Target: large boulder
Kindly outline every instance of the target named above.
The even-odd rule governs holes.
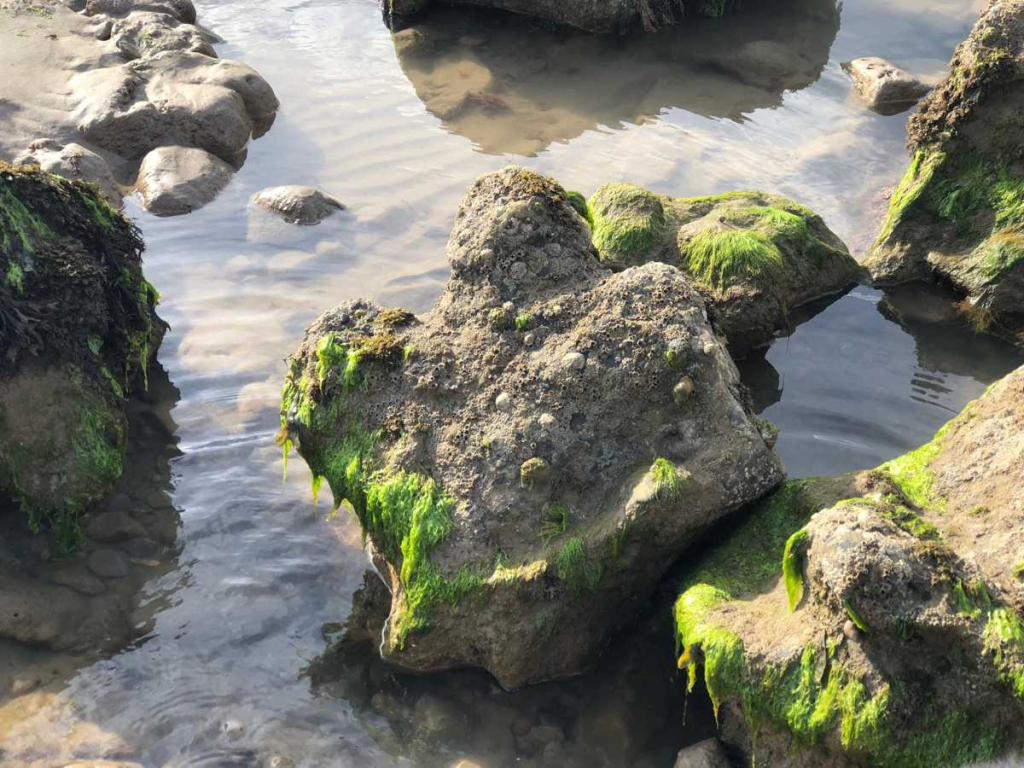
[[[861,270],[844,245],[812,211],[781,196],[745,191],[703,197],[674,199],[627,184],[608,184],[597,190],[587,203],[586,211],[592,226],[593,242],[602,261],[615,269],[656,260],[677,266],[686,272],[695,288],[704,295],[714,327],[727,338],[732,353],[737,356],[770,341],[777,332],[788,327],[787,318],[792,310],[814,299],[846,290],[857,282]]]
[[[580,671],[591,661],[612,628],[629,620],[685,545],[716,520],[779,484],[784,470],[746,406],[736,368],[708,324],[703,300],[677,268],[655,262],[612,274],[594,256],[586,223],[557,183],[522,169],[510,168],[479,178],[458,212],[447,252],[453,273],[438,304],[423,317],[361,301],[349,301],[314,322],[294,357],[282,396],[282,440],[286,453],[293,444],[311,468],[316,489],[326,479],[338,504],[353,510],[372,546],[378,568],[392,590],[391,613],[381,650],[388,660],[423,671],[475,665],[490,670],[505,686],[514,687]]]
[[[958,766],[991,758],[1022,743],[1020,724],[1024,711],[1024,595],[1019,531],[1024,523],[1024,434],[1024,371],[1022,367],[998,383],[920,449],[858,476],[791,482],[757,506],[724,543],[707,553],[687,577],[675,610],[680,669],[686,669],[691,688],[700,674],[715,706],[724,739],[766,766]]]
[[[136,228],[110,207],[94,187],[34,170],[0,164],[0,491],[12,496],[35,527],[47,520],[58,530],[62,546],[73,549],[80,535],[77,520],[81,512],[108,494],[121,471],[127,427],[122,405],[125,395],[146,384],[146,369],[161,340],[165,326],[155,316],[156,293],[141,273],[142,242]]]
[[[914,280],[932,280],[950,284],[966,298],[960,307],[978,326],[1012,335],[1024,330],[1024,147],[1020,127],[1024,122],[1024,0],[994,0],[954,56],[947,79],[927,97],[909,123],[909,147],[914,155],[909,168],[892,196],[886,220],[867,264],[876,283],[885,285]]]

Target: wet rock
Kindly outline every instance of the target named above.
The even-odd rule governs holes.
[[[812,300],[853,287],[862,272],[844,245],[812,211],[783,197],[756,192],[736,192],[705,197],[672,199],[626,184],[611,184],[600,187],[587,203],[592,215],[592,239],[602,261],[618,269],[657,260],[681,267],[704,297],[714,328],[728,339],[730,352],[738,358],[769,342],[777,332],[788,327],[787,317],[793,309]],[[674,359],[678,352],[669,350]]]
[[[693,394],[694,388],[693,381],[688,377],[684,377],[673,387],[673,397],[675,402],[681,409],[687,403]]]
[[[120,209],[123,203],[123,194],[106,161],[97,154],[75,143],[71,143],[62,147],[55,141],[48,139],[39,139],[32,142],[27,151],[15,158],[14,165],[38,165],[42,170],[76,180],[86,181],[96,184],[102,194],[109,204]]]
[[[190,24],[195,24],[197,19],[196,12],[192,0],[86,0],[84,12],[88,16],[106,15],[118,17],[141,11],[167,15],[179,22]]]
[[[897,114],[910,108],[930,91],[929,86],[883,59],[876,57],[864,57],[845,62],[842,66],[854,81],[855,90],[863,102],[871,109],[885,115]]]
[[[191,23],[183,23],[162,13],[137,11],[112,23],[110,35],[125,58],[131,60],[166,51],[182,51],[200,54],[214,58],[218,57],[211,43],[216,41],[215,37]]]
[[[1024,416],[1024,371],[1023,367],[1001,380],[918,450],[854,477],[792,482],[758,505],[724,543],[706,553],[686,579],[675,612],[680,665],[692,679],[703,670],[706,686],[720,716],[723,739],[749,756],[756,749],[758,765],[790,765],[794,740],[813,748],[804,765],[963,765],[992,759],[1021,747],[1022,685],[1024,678],[1024,591],[1012,575],[1020,557],[1019,530],[1024,521],[1024,503],[1018,489],[1024,478],[1024,439],[1018,426]]]
[[[587,227],[555,182],[530,172],[511,168],[480,178],[461,205],[447,251],[453,271],[445,292],[433,310],[404,328],[384,329],[381,309],[366,301],[347,302],[314,322],[292,362],[283,397],[284,443],[296,446],[315,474],[326,478],[337,501],[350,500],[376,552],[376,563],[392,587],[391,614],[382,648],[384,657],[420,671],[480,665],[510,688],[578,671],[589,663],[612,627],[628,620],[683,547],[707,525],[777,485],[783,470],[744,407],[737,370],[710,330],[701,297],[677,268],[655,262],[612,275],[594,256]],[[491,325],[491,310],[508,302],[537,322],[537,341],[531,349]],[[695,381],[694,407],[680,412],[671,392],[682,374]],[[682,369],[669,365],[665,354],[674,340],[691,350]],[[586,355],[587,365],[567,377],[563,359],[573,352]],[[495,407],[501,394],[516,402],[514,410]],[[509,272],[515,263],[525,263],[526,271],[514,280]],[[394,501],[393,486],[418,509]],[[707,356],[691,353],[707,344],[716,352]],[[542,414],[567,415],[542,425]]]
[[[230,181],[235,169],[222,160],[201,149],[182,147],[161,147],[147,154],[141,165],[137,186],[144,208],[159,216],[172,216],[185,214],[197,210],[213,200]]]
[[[139,763],[114,760],[77,760],[67,764],[62,768],[145,768]]]
[[[140,257],[143,246],[136,229],[98,197],[93,188],[36,171],[0,165],[0,195],[6,215],[0,215],[0,274],[6,276],[0,284],[0,455],[0,490],[10,493],[35,520],[48,520],[55,528],[61,548],[74,548],[78,542],[78,514],[110,493],[121,471],[126,437],[123,397],[144,383],[144,367],[157,351],[165,326],[154,316],[155,294],[142,275]]]
[[[722,14],[722,8],[690,0],[580,0],[455,0],[454,4],[491,7],[528,15],[556,23],[568,25],[595,32],[625,31],[635,24],[651,31],[670,24],[687,14],[718,16]],[[417,15],[433,4],[433,0],[377,0],[387,22],[393,26],[401,26],[402,18]]]
[[[127,561],[121,553],[115,550],[107,549],[100,549],[92,552],[88,555],[87,564],[90,570],[97,575],[104,578],[115,579],[123,578],[128,572]]]
[[[730,764],[719,741],[715,739],[707,739],[682,750],[678,754],[673,768],[730,768]]]
[[[956,49],[947,79],[937,86],[908,120],[909,146],[913,154],[909,168],[891,198],[886,220],[865,265],[876,284],[885,285],[920,280],[950,284],[964,299],[959,309],[977,328],[1015,337],[1024,331],[1024,213],[1019,201],[1024,194],[1024,172],[1019,161],[1024,140],[1018,126],[1024,122],[1024,0],[997,0],[989,5],[965,42]]]
[[[288,223],[304,225],[314,225],[345,207],[339,200],[313,188],[294,185],[289,185],[265,189],[254,196],[252,202],[257,206],[280,217]]]
[[[86,531],[91,538],[101,542],[118,542],[137,537],[143,536],[147,533],[142,525],[124,512],[105,512],[89,518],[86,525]]]
[[[470,726],[469,717],[455,704],[432,694],[424,694],[416,702],[413,713],[413,738],[422,747],[434,747],[462,736]]]
[[[107,590],[105,584],[88,570],[82,562],[68,562],[61,565],[50,574],[50,580],[55,584],[67,587],[79,593],[92,596],[102,594]]]

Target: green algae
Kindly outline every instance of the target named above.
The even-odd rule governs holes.
[[[802,596],[803,590],[803,577],[802,573],[803,559],[801,552],[809,540],[809,535],[806,529],[800,529],[791,536],[786,542],[783,555],[782,570],[784,582],[787,594],[789,609],[791,613],[795,610]]]
[[[584,590],[594,591],[598,588],[602,574],[599,566],[592,564],[586,544],[580,537],[572,537],[562,545],[556,553],[554,559],[556,573],[559,579],[564,582],[574,600],[578,598]]]
[[[571,207],[584,219],[588,222],[592,224],[591,214],[585,197],[582,193],[575,191],[566,191],[566,198]]]
[[[540,536],[546,545],[567,531],[569,526],[571,516],[571,512],[569,508],[563,505],[552,505],[545,509],[544,514],[544,521],[540,530]]]
[[[4,281],[5,285],[13,290],[19,295],[23,294],[24,288],[24,273],[22,267],[15,262],[11,262],[8,266]]]
[[[784,265],[782,254],[768,236],[756,231],[733,229],[709,229],[698,232],[687,242],[679,245],[684,269],[700,282],[719,292],[724,292],[733,286],[748,281],[761,286],[770,284],[777,278]]]
[[[929,466],[941,451],[941,440],[953,422],[949,423],[938,431],[932,441],[911,452],[883,464],[877,470],[889,478],[897,487],[905,498],[916,507],[923,509],[928,507],[941,508],[943,504],[942,500],[935,497],[933,488],[934,484],[934,475]]]
[[[672,500],[678,499],[682,492],[685,476],[672,462],[664,458],[656,458],[648,472],[655,486],[656,497]]]
[[[635,185],[616,183],[605,185],[598,189],[588,202],[589,219],[592,223],[592,239],[601,259],[629,265],[644,263],[657,239],[666,231],[667,220],[662,202],[658,196]]]

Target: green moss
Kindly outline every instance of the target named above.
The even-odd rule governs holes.
[[[650,469],[649,473],[655,486],[655,492],[658,497],[670,500],[674,500],[680,497],[684,481],[684,474],[680,472],[672,462],[664,458],[656,458]]]
[[[545,509],[544,514],[544,521],[540,530],[540,535],[542,539],[546,544],[566,532],[569,526],[571,515],[570,509],[563,505],[552,505]]]
[[[30,211],[22,201],[18,199],[13,190],[6,185],[0,185],[0,250],[10,257],[16,252],[16,244],[22,253],[32,255],[40,241],[50,241],[56,239],[56,234],[41,218]]]
[[[876,241],[876,246],[885,241],[906,217],[914,205],[928,188],[937,168],[941,166],[945,159],[944,153],[932,153],[924,150],[920,150],[915,153],[907,170],[890,199],[886,221]]]
[[[384,309],[374,319],[374,326],[388,333],[395,331],[397,329],[411,325],[416,319],[413,313],[403,309]]]
[[[591,216],[585,196],[578,192],[574,191],[566,191],[566,197],[568,202],[579,215],[591,224]]]
[[[803,565],[802,551],[809,540],[809,535],[806,529],[800,529],[787,540],[784,550],[782,566],[782,572],[788,600],[789,609],[791,613],[795,610],[801,598],[803,590],[803,577],[802,573]]]
[[[592,233],[593,243],[601,259],[628,265],[644,263],[657,239],[666,231],[667,221],[663,205],[658,196],[641,188],[627,184],[607,184],[598,189],[588,202],[589,219],[592,223]]]
[[[343,342],[332,331],[320,337],[317,343],[316,355],[317,359],[316,375],[319,383],[325,381],[331,372],[336,372],[343,389],[347,390],[364,383],[360,366],[365,362],[374,361],[394,365],[405,359],[405,346],[395,335],[388,333],[382,333],[367,337],[363,336],[353,338]]]
[[[1003,231],[995,234],[982,246],[983,250],[980,268],[984,276],[991,280],[999,279],[1020,265],[1024,264],[1024,233],[1013,231]]]
[[[1017,579],[1020,580],[1024,579],[1024,561],[1020,561],[1015,563],[1012,569],[1013,576]]]
[[[527,331],[534,325],[534,319],[532,315],[528,313],[520,313],[515,319],[514,323],[516,331],[523,332]]]
[[[748,230],[708,228],[699,232],[686,242],[680,243],[680,252],[684,269],[700,282],[718,292],[725,292],[731,287],[742,282],[749,282],[761,286],[773,285],[783,267],[783,256],[769,236],[759,232]]]
[[[1011,608],[1002,607],[992,610],[988,617],[984,633],[985,649],[991,654],[1002,681],[1010,687],[1016,697],[1024,700],[1024,628],[1018,615]]]
[[[599,585],[601,576],[601,568],[591,563],[586,545],[580,537],[572,537],[557,552],[554,559],[557,577],[564,582],[573,598],[578,598],[584,589],[592,591],[596,590]]]
[[[11,262],[8,266],[7,272],[5,276],[5,285],[13,290],[19,295],[23,294],[24,288],[24,273],[22,267],[15,262]]]
[[[945,425],[935,436],[933,440],[917,449],[882,465],[877,470],[885,475],[895,484],[906,499],[918,508],[941,507],[943,502],[933,496],[934,475],[928,466],[941,452],[941,439],[950,425]]]

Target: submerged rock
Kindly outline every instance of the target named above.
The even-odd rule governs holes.
[[[803,303],[853,287],[860,275],[860,268],[836,235],[812,211],[783,197],[757,192],[736,192],[703,197],[672,199],[624,183],[603,185],[588,201],[585,214],[591,222],[594,244],[603,263],[619,268],[657,260],[680,267],[705,298],[714,327],[727,338],[732,354],[739,356],[769,341],[787,325],[788,314]]]
[[[108,495],[121,472],[126,435],[123,398],[146,382],[146,369],[163,336],[164,324],[155,316],[156,292],[143,277],[141,265],[142,242],[136,229],[100,197],[95,188],[35,170],[19,169],[0,163],[0,491],[12,495],[35,527],[47,519],[57,528],[63,547],[72,548],[79,537],[77,518],[84,509]]]
[[[960,308],[979,327],[1012,336],[1024,331],[1024,168],[1020,162],[1024,142],[1020,128],[1024,121],[1024,0],[994,0],[954,56],[947,79],[936,88],[909,121],[912,163],[891,198],[887,218],[866,265],[877,283],[886,285],[915,280],[932,280],[949,283],[966,298]]]
[[[721,722],[723,738],[766,766],[958,766],[992,758],[1022,742],[1019,724],[1024,713],[1024,598],[1019,531],[1024,523],[1024,500],[1019,491],[1024,478],[1024,371],[1022,367],[991,388],[922,448],[855,477],[791,482],[752,509],[747,520],[693,567],[675,609],[680,668],[687,670],[691,688],[701,672]]]
[[[294,185],[287,185],[263,190],[255,195],[252,200],[253,204],[278,216],[288,223],[304,225],[316,224],[345,207],[339,200],[311,187]]]
[[[391,613],[381,650],[385,658],[420,671],[479,665],[510,688],[580,671],[591,662],[612,628],[630,620],[682,548],[711,523],[777,485],[784,473],[745,405],[737,370],[707,323],[703,300],[677,268],[655,262],[612,274],[594,256],[587,227],[555,181],[511,167],[479,179],[462,204],[448,245],[452,276],[436,307],[422,317],[360,301],[347,302],[314,322],[292,360],[282,399],[282,442],[297,447],[319,484],[326,478],[336,502],[352,507],[374,549],[376,564],[392,588]],[[683,375],[694,384],[687,408],[679,408],[672,391]],[[514,322],[494,323],[497,309],[507,310]]]
[[[172,216],[184,214],[199,209],[214,199],[233,177],[235,169],[231,165],[201,149],[174,146],[157,148],[145,156],[140,169],[137,186],[144,208],[159,216]]]
[[[891,115],[908,110],[931,90],[929,86],[883,59],[876,57],[864,57],[843,63],[843,68],[853,79],[856,92],[865,104],[874,111],[887,115]]]
[[[682,20],[687,14],[715,17],[724,15],[727,4],[718,0],[453,0],[453,4],[480,6],[517,13],[594,32],[624,32],[638,23],[649,32]],[[434,4],[433,0],[377,0],[389,26],[402,26],[404,18],[420,13]]]

